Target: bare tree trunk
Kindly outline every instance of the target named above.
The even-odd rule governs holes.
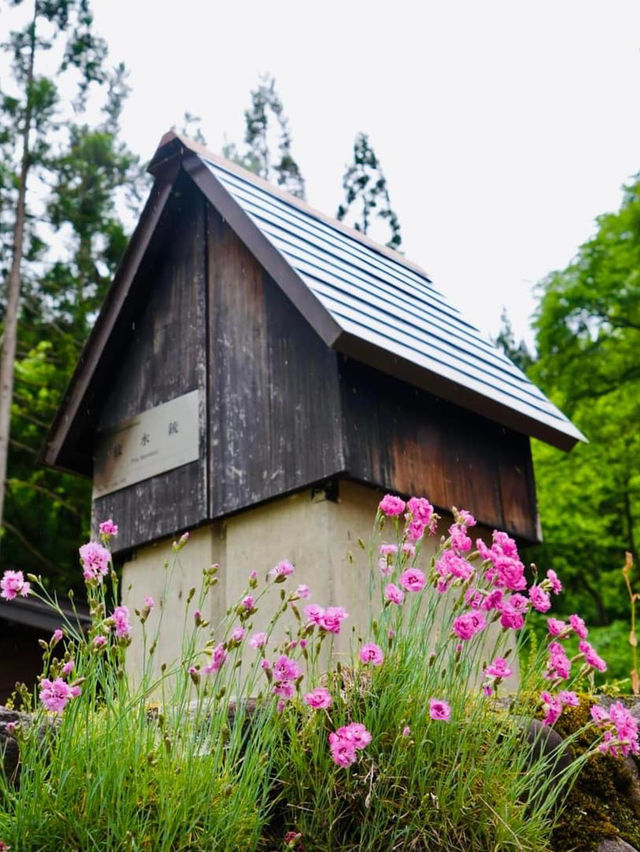
[[[22,154],[13,238],[13,252],[7,287],[7,301],[4,322],[4,329],[0,359],[0,529],[3,525],[8,453],[10,434],[10,420],[14,380],[14,367],[17,343],[17,337],[21,284],[21,264],[24,248],[24,230],[26,214],[26,203],[27,181],[30,165],[30,136],[33,114],[32,88],[34,76],[35,45],[37,1],[34,5],[34,13],[31,30],[29,65],[27,78],[25,108],[22,135]]]

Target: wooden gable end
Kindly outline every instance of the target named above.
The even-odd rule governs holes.
[[[134,286],[136,305],[132,310],[126,333],[121,333],[118,342],[118,359],[111,372],[109,391],[103,398],[97,429],[108,429],[132,417],[194,390],[199,390],[200,456],[198,460],[94,499],[93,512],[95,519],[114,518],[120,526],[120,536],[114,541],[120,551],[201,523],[208,515],[207,428],[207,370],[205,200],[184,175],[176,181],[145,258],[138,269]]]

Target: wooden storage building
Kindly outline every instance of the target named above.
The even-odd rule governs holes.
[[[301,504],[331,503],[333,529],[344,520],[343,542],[353,541],[361,514],[369,514],[382,492],[425,495],[444,512],[452,505],[471,509],[485,528],[502,528],[524,542],[540,539],[529,438],[533,436],[568,451],[583,436],[504,354],[486,340],[447,300],[420,267],[177,134],[165,135],[149,167],[156,182],[79,362],[42,454],[46,465],[94,478],[94,517],[112,517],[121,527],[115,549],[132,571],[153,542],[169,541],[185,529],[207,530],[206,556],[218,554],[235,523],[251,537],[252,520],[277,507],[300,506],[290,541],[284,528],[275,536],[285,557],[319,530]],[[229,573],[247,568],[260,553],[231,547]],[[257,519],[254,535],[266,536]]]

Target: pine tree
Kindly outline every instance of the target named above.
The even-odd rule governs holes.
[[[0,99],[0,233],[10,259],[2,271],[5,288],[0,421],[0,501],[3,529],[2,562],[32,570],[47,565],[55,575],[72,566],[73,548],[87,531],[90,497],[87,483],[35,467],[37,454],[106,288],[127,241],[119,213],[125,203],[135,204],[140,169],[136,159],[118,141],[120,108],[127,91],[124,68],[107,69],[105,43],[94,35],[88,0],[35,0],[30,20],[23,30],[11,33],[9,44],[13,57],[13,75]],[[91,87],[104,93],[103,121],[97,128],[69,120],[81,113]],[[76,94],[72,112],[58,95],[58,81],[65,75],[72,78]],[[52,69],[57,56],[56,80],[38,73],[45,63]]]
[[[274,182],[296,197],[305,199],[305,183],[298,166],[292,154],[292,139],[288,121],[284,113],[281,100],[275,89],[275,79],[269,75],[264,75],[260,80],[259,86],[251,92],[251,108],[245,111],[245,137],[246,151],[239,153],[234,143],[227,143],[223,149],[223,155],[266,180]],[[274,158],[273,147],[277,147],[277,153]]]
[[[337,213],[338,220],[343,220],[352,214],[354,228],[365,234],[369,232],[375,219],[381,220],[388,225],[390,236],[386,244],[389,248],[398,249],[402,242],[398,218],[391,206],[385,175],[366,134],[358,133],[355,139],[353,151],[353,163],[346,169],[342,183],[345,194],[345,202],[339,206]]]

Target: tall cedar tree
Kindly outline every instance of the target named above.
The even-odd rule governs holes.
[[[358,133],[355,139],[353,151],[353,163],[346,168],[342,183],[345,194],[345,202],[339,206],[337,213],[338,220],[343,220],[349,216],[353,219],[353,227],[365,234],[369,232],[374,220],[381,220],[388,226],[390,237],[386,243],[387,247],[397,250],[402,243],[399,220],[391,205],[386,180],[379,162],[366,134]]]
[[[541,298],[535,321],[538,358],[528,373],[575,422],[590,440],[566,454],[544,445],[533,446],[544,543],[534,556],[539,568],[553,567],[566,579],[569,605],[581,606],[588,616],[604,624],[615,618],[628,618],[628,602],[621,573],[626,551],[633,553],[637,565],[640,536],[640,254],[640,180],[636,179],[625,191],[620,211],[599,217],[596,235],[581,246],[575,260],[565,269],[551,274],[540,284]]]
[[[2,92],[0,147],[0,234],[11,237],[10,264],[3,271],[5,290],[0,417],[0,461],[4,531],[2,563],[34,571],[46,568],[53,580],[75,576],[74,549],[88,527],[89,488],[86,482],[35,467],[36,456],[125,243],[125,231],[114,206],[116,195],[126,187],[136,189],[139,171],[136,159],[117,141],[119,115],[126,88],[123,67],[110,71],[106,65],[106,44],[92,33],[92,17],[87,0],[56,2],[35,1],[29,24],[9,37],[14,67],[10,91]],[[70,122],[56,85],[63,76],[71,77],[76,87],[75,113],[81,112],[90,87],[106,92],[103,122],[96,128]],[[56,80],[37,74],[44,51],[60,58]],[[8,418],[11,411],[11,441]]]
[[[305,183],[298,166],[292,154],[292,138],[281,100],[275,89],[275,79],[270,75],[264,75],[256,89],[251,92],[251,107],[245,111],[245,152],[239,153],[234,143],[225,144],[223,154],[266,180],[276,183],[289,193],[301,199],[305,199]],[[274,148],[278,151],[274,158],[273,152]]]

